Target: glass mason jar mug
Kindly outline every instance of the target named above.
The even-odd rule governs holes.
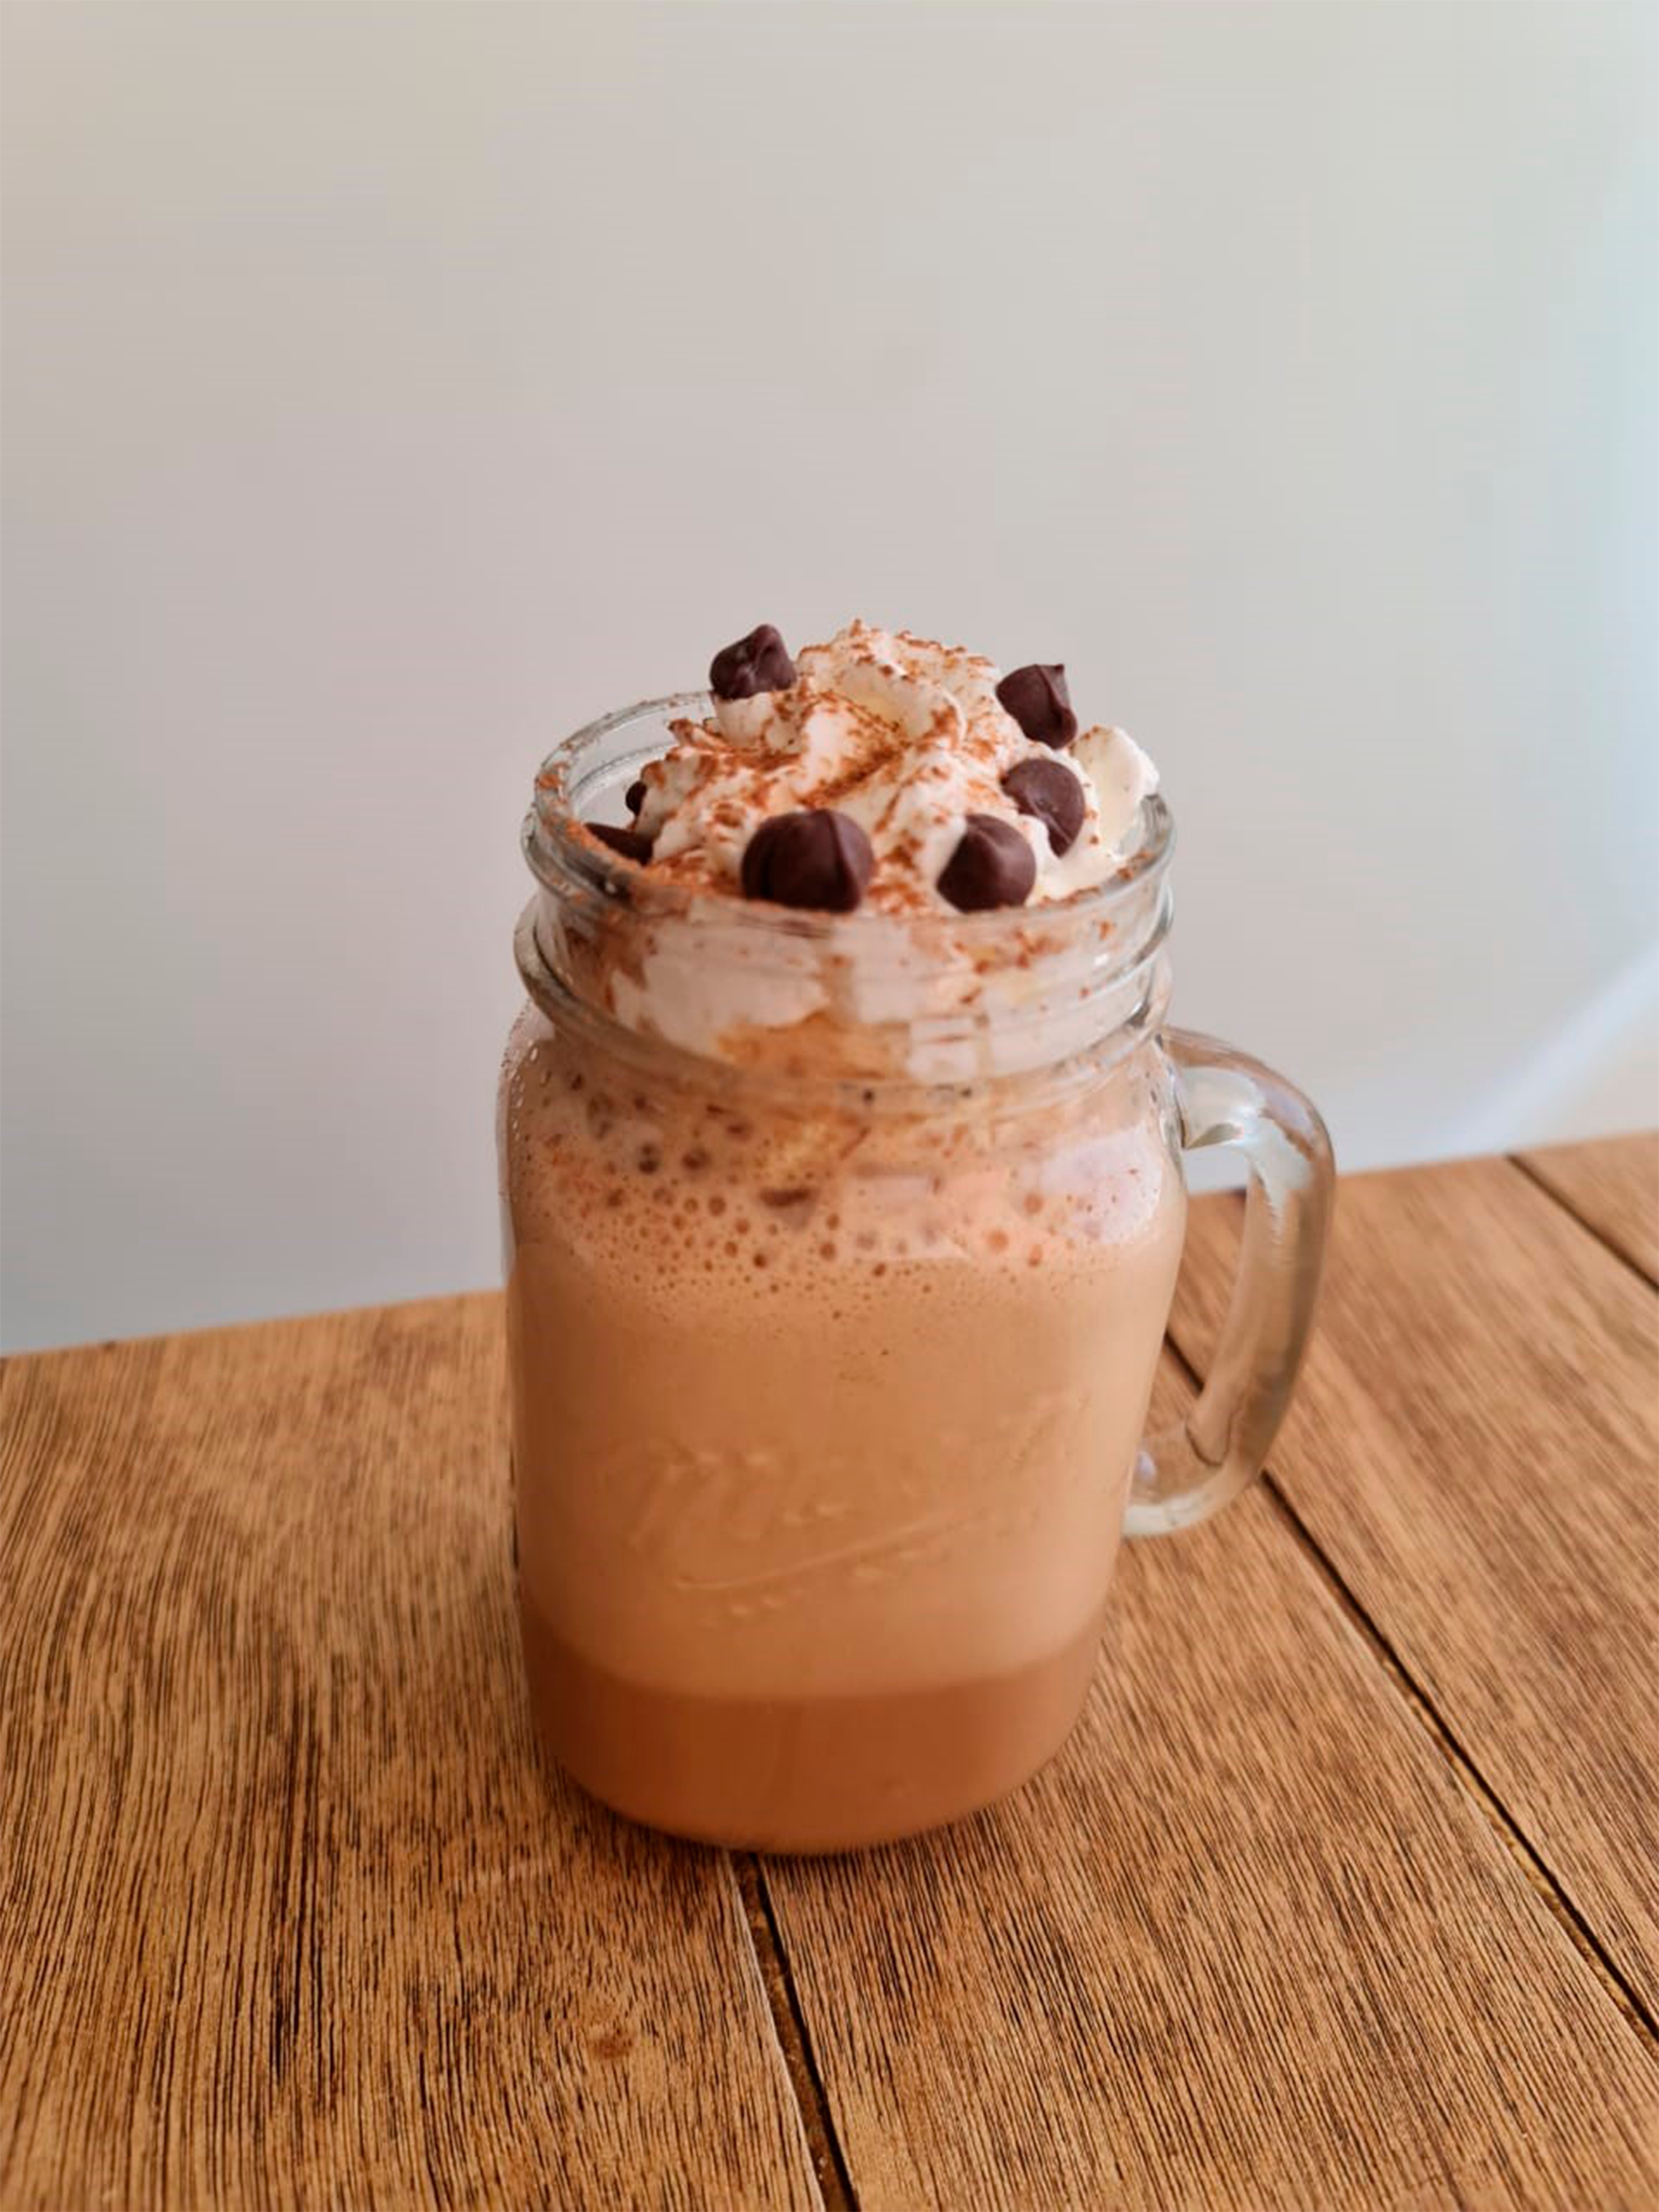
[[[1330,1147],[1316,1110],[1283,1080],[1230,1049],[1165,1027],[1171,818],[1157,797],[1143,808],[1141,848],[1119,876],[1060,905],[936,917],[819,916],[680,890],[596,844],[575,823],[618,815],[620,792],[666,744],[666,720],[706,706],[695,693],[608,716],[549,756],[524,839],[538,887],[515,940],[528,1000],[507,1042],[499,1110],[522,1632],[533,1705],[551,1750],[580,1784],[623,1814],[703,1841],[781,1850],[834,1850],[896,1838],[961,1816],[1015,1787],[1059,1748],[1087,1695],[1119,1536],[1166,1533],[1213,1513],[1257,1473],[1287,1401],[1311,1319],[1333,1186]],[[1206,1388],[1177,1431],[1141,1439],[1185,1231],[1182,1150],[1218,1144],[1243,1153],[1249,1186],[1241,1272]]]

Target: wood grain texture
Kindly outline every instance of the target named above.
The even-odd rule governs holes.
[[[1525,1170],[1553,1193],[1582,1221],[1654,1283],[1659,1285],[1659,1134],[1650,1133],[1624,1138],[1532,1151],[1517,1156]]]
[[[854,1862],[769,1862],[765,1875],[862,2207],[1132,2207],[1152,2212],[1284,2212],[1650,2207],[1658,2195],[1654,2055],[1516,1863],[1511,1846],[1410,1711],[1269,1495],[1259,1491],[1205,1529],[1127,1552],[1104,1658],[1083,1727],[1057,1762],[1005,1806],[951,1832]]]
[[[1501,1160],[1344,1180],[1318,1331],[1291,1416],[1272,1455],[1273,1474],[1295,1511],[1653,2015],[1659,2000],[1659,1297],[1514,1165]],[[1172,1334],[1200,1370],[1231,1272],[1237,1207],[1198,1208]]]
[[[5,2207],[491,2204],[808,2206],[819,2201],[731,1865],[723,1855],[675,1847],[611,1820],[550,1773],[533,1747],[521,1684],[511,1577],[499,1302],[475,1298],[14,1361],[0,1381],[5,1455],[0,1498],[0,2201]]]

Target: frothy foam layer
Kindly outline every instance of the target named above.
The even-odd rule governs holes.
[[[997,696],[1002,672],[988,659],[957,647],[854,623],[828,642],[801,650],[793,684],[738,699],[716,699],[711,720],[673,724],[674,746],[645,772],[635,827],[651,843],[651,867],[678,881],[728,893],[739,888],[744,854],[762,823],[793,811],[824,808],[851,818],[868,836],[875,863],[864,903],[893,914],[950,913],[952,905],[938,887],[974,815],[1007,823],[1030,847],[1036,875],[1024,905],[1050,904],[1108,879],[1133,852],[1140,805],[1158,782],[1153,763],[1122,730],[1091,727],[1062,748],[1032,739]],[[1069,842],[1012,797],[1006,779],[1023,763],[1041,763],[1075,780],[1084,818]]]
[[[908,1295],[948,1301],[964,1287],[980,1296],[976,1271],[994,1270],[1029,1286],[1040,1271],[1075,1266],[1150,1235],[1172,1178],[1163,1131],[1168,1100],[1142,1066],[1127,1066],[1103,1079],[1078,1107],[1053,1106],[1036,1128],[1018,1134],[989,1116],[931,1115],[903,1127],[751,1110],[716,1095],[694,1098],[635,1088],[622,1073],[600,1078],[536,1010],[526,1009],[514,1033],[505,1098],[511,1206],[519,1224],[556,1223],[562,1249],[596,1279],[619,1275],[659,1322],[687,1320],[715,1333],[729,1319],[747,1336],[766,1330],[777,1304],[809,1297],[829,1321],[842,1321],[907,1266],[918,1271]]]

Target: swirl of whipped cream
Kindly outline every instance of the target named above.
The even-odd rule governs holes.
[[[1122,730],[1090,727],[1061,751],[1030,740],[996,696],[1001,672],[988,659],[900,631],[891,633],[854,622],[826,643],[802,649],[792,687],[714,703],[712,720],[674,723],[672,748],[646,769],[635,827],[651,842],[651,871],[696,887],[736,890],[744,848],[765,820],[798,809],[832,808],[857,822],[869,837],[877,862],[864,903],[896,915],[951,911],[937,886],[972,813],[1010,822],[1031,845],[1037,872],[1027,905],[1052,903],[1107,879],[1133,852],[1140,805],[1158,781],[1149,758]],[[1055,854],[1045,823],[1019,811],[1002,781],[1015,765],[1028,759],[1057,763],[1080,784],[1084,824],[1064,854]]]

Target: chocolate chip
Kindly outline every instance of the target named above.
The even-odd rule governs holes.
[[[1028,738],[1058,750],[1069,744],[1078,733],[1078,720],[1071,707],[1063,664],[1031,664],[1012,671],[997,685],[997,698]]]
[[[743,854],[741,886],[746,897],[769,900],[792,908],[845,913],[855,909],[874,870],[874,854],[864,830],[848,816],[832,810],[811,809],[773,817],[762,824]]]
[[[967,816],[963,836],[937,884],[940,894],[958,910],[969,912],[1023,905],[1034,885],[1036,871],[1036,857],[1028,841],[1016,827],[996,817],[976,813]]]
[[[1072,847],[1086,818],[1086,804],[1082,784],[1075,773],[1058,761],[1035,757],[1019,762],[1002,778],[1002,786],[1023,814],[1042,822],[1048,829],[1051,850],[1058,858]]]
[[[631,782],[625,794],[625,804],[630,814],[637,816],[647,795],[647,787],[642,778]]]
[[[735,702],[757,694],[790,688],[796,682],[796,672],[778,629],[769,624],[760,624],[744,638],[717,653],[709,669],[709,685],[716,699]]]
[[[624,858],[641,863],[648,862],[652,852],[652,840],[631,829],[595,823],[588,823],[584,825],[593,836]]]

